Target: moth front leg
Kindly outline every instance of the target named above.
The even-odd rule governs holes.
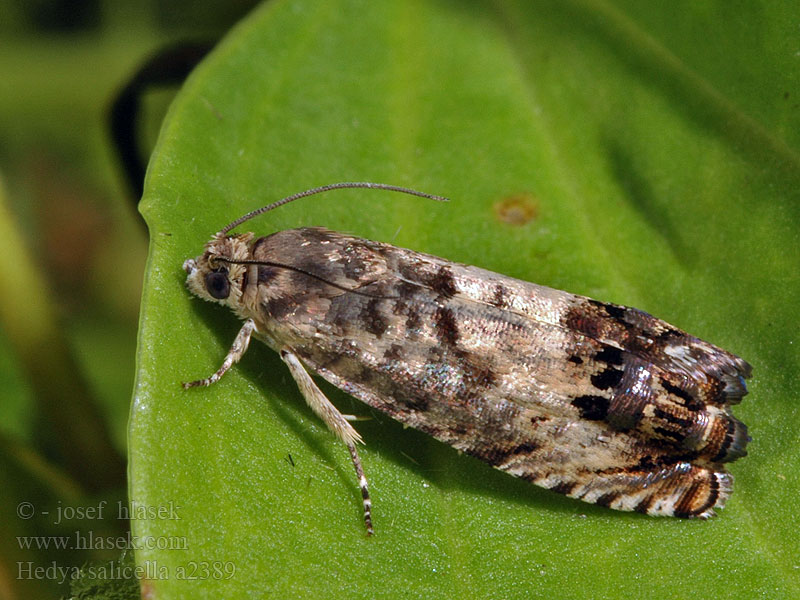
[[[291,350],[284,348],[280,353],[282,359],[286,363],[302,394],[314,413],[323,420],[330,430],[347,445],[359,482],[363,502],[364,518],[368,536],[374,534],[371,518],[371,502],[368,489],[368,485],[356,447],[357,442],[363,442],[359,434],[349,423],[345,415],[339,412],[321,391],[307,372],[296,355]]]
[[[241,328],[221,366],[216,372],[206,379],[182,383],[184,389],[200,386],[209,386],[216,382],[235,364],[242,358],[248,348],[252,332],[255,330],[255,323],[252,319],[248,319]]]

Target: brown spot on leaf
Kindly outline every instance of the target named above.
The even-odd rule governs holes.
[[[495,203],[493,209],[498,220],[509,225],[516,226],[523,226],[534,220],[538,217],[539,211],[538,204],[530,193],[522,193],[509,196]]]

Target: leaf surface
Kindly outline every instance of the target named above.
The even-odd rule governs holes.
[[[800,595],[796,501],[800,425],[795,399],[798,380],[797,326],[800,291],[797,60],[788,39],[800,13],[791,3],[763,6],[700,2],[679,11],[625,2],[297,1],[269,2],[240,24],[192,75],[170,110],[149,169],[142,209],[151,230],[151,248],[140,330],[138,372],[129,439],[131,500],[167,514],[133,521],[134,535],[155,540],[155,548],[136,551],[139,566],[158,565],[145,584],[163,598],[232,597],[422,598],[429,597],[490,598],[791,597]],[[219,366],[240,325],[234,315],[191,297],[183,286],[182,261],[198,255],[212,233],[245,212],[299,190],[343,180],[382,181],[449,196],[445,205],[378,192],[341,192],[302,200],[247,224],[260,235],[291,227],[321,225],[608,301],[636,306],[744,357],[755,365],[750,394],[735,411],[753,435],[749,456],[732,465],[736,492],[719,518],[706,522],[654,519],[586,505],[526,484],[377,414],[330,386],[322,387],[343,412],[372,417],[356,425],[367,443],[361,454],[372,488],[376,537],[365,538],[358,489],[347,452],[306,407],[278,356],[257,344],[217,386],[184,392],[179,382],[205,377]]]

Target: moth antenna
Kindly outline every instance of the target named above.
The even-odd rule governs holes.
[[[398,192],[444,202],[448,202],[447,198],[440,196],[426,193],[409,188],[387,184],[367,182],[339,182],[341,183],[330,184],[314,188],[294,194],[250,212],[237,219],[222,229],[217,235],[224,235],[237,226],[253,218],[283,205],[301,198],[333,190],[362,188],[375,189]]]

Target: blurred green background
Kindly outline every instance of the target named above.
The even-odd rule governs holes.
[[[77,567],[117,558],[122,551],[83,539],[84,546],[104,546],[99,549],[75,549],[75,532],[113,538],[127,533],[129,521],[118,518],[117,503],[126,501],[126,442],[128,413],[133,380],[140,295],[147,250],[147,231],[135,208],[138,198],[125,180],[109,134],[109,113],[112,101],[146,59],[166,45],[189,39],[213,42],[255,4],[252,0],[225,2],[178,2],[79,0],[1,0],[0,5],[0,238],[3,247],[0,283],[0,505],[0,598],[60,597],[70,591],[63,572],[34,570],[50,566]],[[152,86],[142,98],[142,119],[136,124],[144,156],[155,141],[163,114],[178,86]],[[52,536],[68,536],[67,548],[58,548]],[[138,598],[137,584],[130,591]]]

